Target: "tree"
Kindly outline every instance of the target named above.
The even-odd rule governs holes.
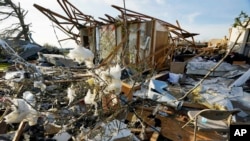
[[[3,22],[8,20],[9,19],[15,18],[19,21],[16,23],[12,23],[7,27],[1,30],[3,30],[0,34],[0,38],[13,38],[16,40],[18,40],[22,38],[26,41],[30,41],[29,35],[30,33],[29,28],[31,24],[26,24],[24,20],[26,15],[27,15],[28,11],[25,10],[20,7],[20,3],[17,5],[10,0],[0,0],[0,22]]]
[[[236,17],[234,22],[233,27],[242,26],[240,27],[246,26],[248,26],[244,24],[247,24],[250,19],[250,17],[244,12],[242,10],[238,17]]]

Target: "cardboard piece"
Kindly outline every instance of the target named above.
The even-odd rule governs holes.
[[[171,62],[170,67],[170,72],[179,74],[183,74],[185,71],[186,62]]]

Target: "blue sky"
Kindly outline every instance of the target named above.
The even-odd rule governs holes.
[[[176,20],[178,20],[182,28],[190,32],[194,33],[198,33],[201,35],[195,36],[195,41],[207,41],[211,39],[218,38],[222,38],[225,36],[229,36],[229,29],[232,25],[235,17],[237,17],[240,13],[242,11],[246,13],[250,16],[250,0],[125,0],[126,8],[137,12],[152,16],[170,23],[176,25]],[[58,46],[57,40],[53,30],[52,25],[48,18],[35,8],[33,6],[34,3],[49,9],[60,14],[64,15],[64,14],[56,0],[12,0],[15,2],[19,1],[22,7],[29,11],[26,21],[28,23],[32,23],[31,31],[34,31],[32,35],[35,41],[42,45],[45,43],[48,43],[53,45]],[[86,15],[91,15],[95,18],[102,17],[106,14],[116,17],[120,13],[110,5],[115,5],[123,7],[123,0],[68,0]],[[62,43],[62,46],[76,46],[71,42],[67,41]],[[60,39],[64,37],[59,30],[57,33]]]

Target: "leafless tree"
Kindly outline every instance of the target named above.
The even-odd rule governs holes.
[[[10,0],[0,0],[0,23],[3,22],[7,23],[7,21],[11,19],[11,21],[8,26],[0,30],[2,30],[0,33],[0,38],[13,38],[16,40],[18,40],[22,38],[26,41],[30,41],[29,36],[30,31],[29,30],[29,26],[32,24],[26,24],[24,20],[27,13],[29,12],[21,8],[20,3],[17,5]],[[17,22],[12,22],[15,20]]]

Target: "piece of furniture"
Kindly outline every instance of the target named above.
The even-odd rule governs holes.
[[[194,126],[194,141],[196,140],[196,136],[197,130],[200,131],[210,131],[225,132],[229,132],[229,127],[231,123],[233,115],[234,115],[240,112],[240,109],[236,109],[238,108],[231,110],[221,110],[205,109],[201,110],[189,111],[187,113],[190,119],[186,124],[181,127],[183,128],[189,124],[192,123]]]

